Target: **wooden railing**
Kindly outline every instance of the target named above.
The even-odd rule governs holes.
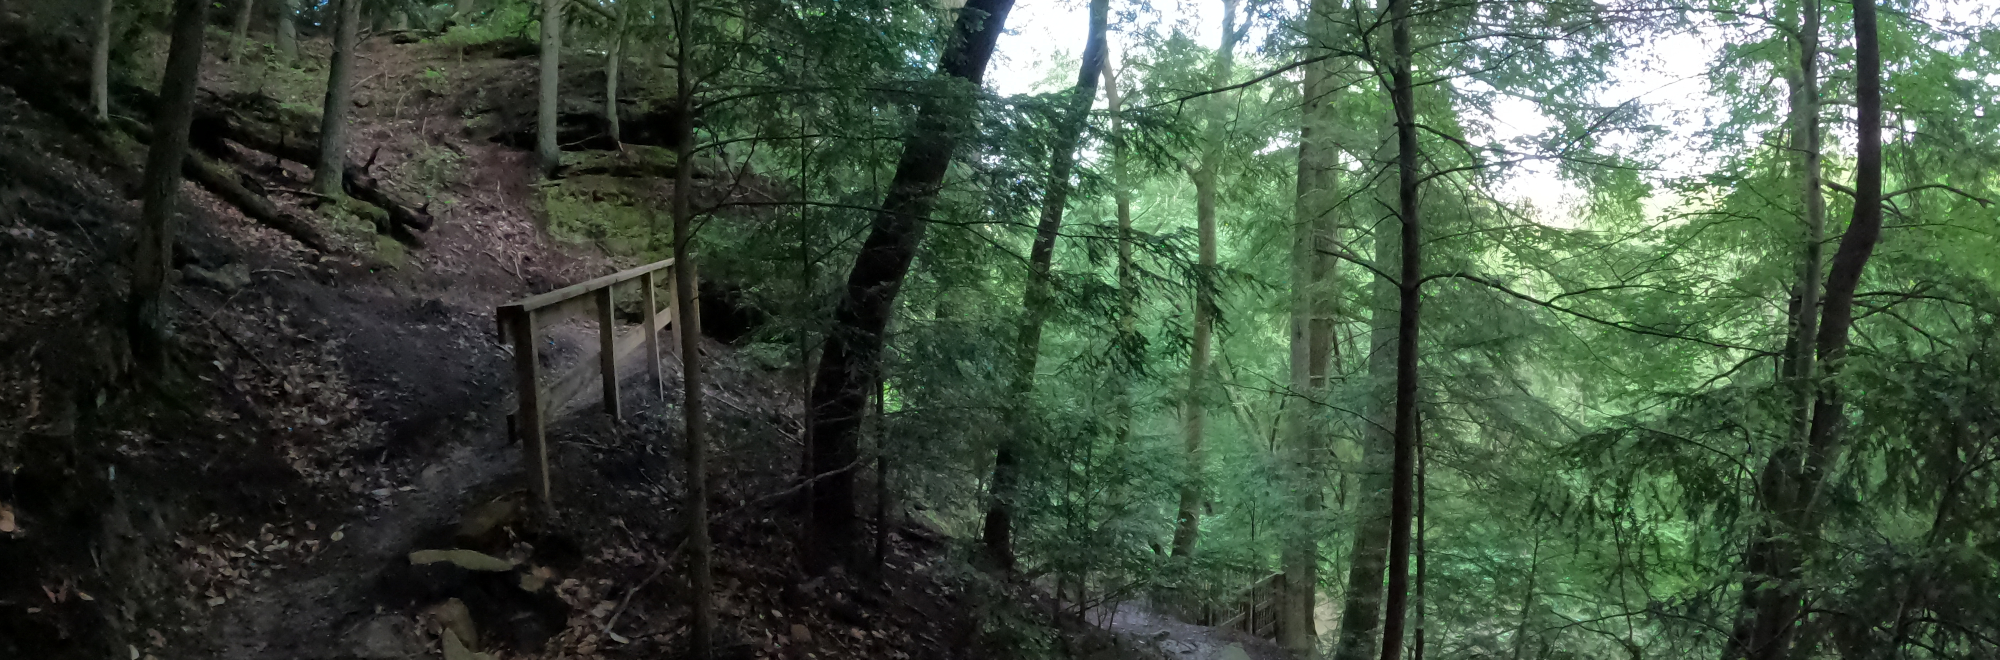
[[[510,419],[510,432],[523,442],[524,455],[529,463],[530,490],[545,513],[551,513],[551,480],[545,427],[554,414],[588,387],[594,374],[601,380],[604,411],[614,419],[620,418],[618,362],[642,346],[646,349],[655,389],[664,397],[660,329],[673,329],[673,346],[679,347],[679,306],[671,292],[675,290],[674,260],[670,259],[640,266],[501,305],[495,311],[502,341],[512,345],[518,407]],[[588,357],[543,385],[538,355],[543,329],[594,309],[599,338],[595,364]],[[641,299],[644,317],[638,331],[618,337],[615,309],[619,287],[635,282]],[[669,306],[661,311],[657,302],[656,273],[665,269]]]
[[[1285,590],[1285,574],[1273,573],[1258,580],[1248,588],[1228,598],[1207,597],[1187,595],[1167,595],[1167,608],[1181,620],[1197,625],[1238,630],[1253,636],[1276,641],[1284,631],[1282,604]]]

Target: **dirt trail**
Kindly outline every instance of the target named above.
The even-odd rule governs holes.
[[[1178,660],[1288,660],[1284,653],[1266,640],[1253,638],[1236,631],[1191,624],[1153,610],[1141,602],[1122,603],[1110,617],[1109,629],[1135,643],[1158,653],[1161,657]]]

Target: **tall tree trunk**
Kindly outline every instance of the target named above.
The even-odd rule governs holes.
[[[1426,648],[1427,632],[1425,611],[1427,579],[1427,553],[1426,542],[1427,520],[1427,477],[1428,449],[1422,442],[1421,430],[1418,434],[1420,441],[1417,457],[1415,554],[1416,568],[1415,599],[1413,605],[1415,612],[1414,641],[1412,647],[1412,660],[1423,660]]]
[[[109,121],[108,74],[109,57],[111,43],[114,0],[99,0],[93,45],[91,65],[91,103],[97,119],[100,123]]]
[[[225,55],[225,60],[235,62],[240,60],[244,44],[247,40],[249,24],[256,4],[255,0],[240,0],[234,20],[232,36],[229,51]]]
[[[292,65],[297,57],[296,0],[278,0],[276,45],[281,61],[288,66]]]
[[[826,476],[814,490],[810,545],[820,550],[809,556],[815,572],[856,560],[854,478],[845,468],[857,459],[857,429],[869,386],[874,382],[888,321],[893,314],[895,298],[919,248],[931,210],[958,145],[959,133],[969,128],[975,95],[1014,0],[973,0],[960,10],[951,39],[942,55],[937,72],[959,87],[946,94],[929,95],[923,102],[904,142],[904,150],[882,205],[859,252],[834,315],[808,404],[813,408],[813,474]]]
[[[616,3],[615,8],[618,16],[610,47],[607,53],[605,69],[606,73],[605,115],[608,135],[615,144],[621,141],[621,133],[619,105],[620,67],[624,58],[624,49],[631,11],[627,5],[630,0],[626,0]]]
[[[537,170],[544,178],[551,176],[560,165],[560,149],[557,132],[560,77],[560,55],[562,43],[562,7],[569,0],[542,0],[539,82],[539,97],[537,123]]]
[[[681,357],[683,366],[683,409],[687,461],[689,574],[691,608],[693,617],[690,641],[695,658],[702,660],[712,657],[715,643],[715,617],[713,603],[712,546],[709,534],[706,431],[696,271],[691,249],[694,216],[692,211],[694,142],[693,125],[695,81],[687,67],[691,53],[690,39],[693,0],[684,0],[676,15],[677,89],[673,129],[677,158],[676,177],[672,198],[676,292]],[[544,74],[549,73],[548,60],[544,59]]]
[[[1412,65],[1411,0],[1392,0],[1392,37],[1394,52],[1391,99],[1396,116],[1398,141],[1399,207],[1401,224],[1402,258],[1398,285],[1400,300],[1398,323],[1394,462],[1391,493],[1390,539],[1383,625],[1382,660],[1400,660],[1408,594],[1415,447],[1417,443],[1418,343],[1422,248],[1417,136]]]
[[[1051,165],[1036,233],[1032,244],[1023,304],[1024,310],[1017,337],[1011,401],[1013,422],[1002,438],[997,450],[988,511],[984,520],[983,539],[988,555],[997,569],[1012,570],[1014,559],[1012,544],[1013,503],[1019,494],[1019,461],[1025,436],[1033,432],[1031,420],[1033,389],[1043,327],[1051,302],[1049,279],[1054,250],[1069,196],[1075,156],[1090,107],[1094,101],[1106,58],[1106,33],[1109,0],[1092,0],[1089,6],[1090,25],[1077,80],[1067,101],[1059,132],[1051,154]]]
[[[1122,110],[1124,98],[1119,87],[1115,67],[1109,61],[1108,43],[1103,82],[1110,119],[1108,135],[1111,151],[1112,190],[1117,228],[1117,276],[1119,295],[1119,311],[1114,342],[1115,364],[1113,375],[1115,424],[1112,469],[1123,470],[1129,455],[1133,415],[1132,395],[1133,375],[1138,364],[1141,339],[1137,331],[1137,317],[1139,296],[1136,267],[1133,261],[1132,196],[1126,161],[1127,153],[1123,136]],[[1108,500],[1109,516],[1122,516],[1127,497],[1126,484],[1120,480],[1113,484]]]
[[[1882,231],[1881,68],[1876,8],[1872,0],[1853,1],[1856,40],[1857,165],[1853,216],[1828,269],[1815,344],[1818,372],[1812,376],[1814,399],[1802,459],[1795,456],[1773,466],[1778,476],[1796,470],[1794,479],[1766,477],[1763,486],[1772,487],[1765,499],[1780,528],[1753,541],[1749,559],[1779,586],[1745,597],[1745,607],[1754,607],[1747,635],[1741,633],[1733,655],[1762,660],[1780,660],[1790,656],[1793,633],[1804,593],[1802,569],[1811,539],[1818,534],[1820,485],[1839,457],[1844,408],[1843,394],[1835,380],[1849,345],[1856,287]],[[1801,304],[1801,317],[1812,313]]]
[[[1319,456],[1325,450],[1320,419],[1330,341],[1330,323],[1322,323],[1323,301],[1330,298],[1320,242],[1335,208],[1336,163],[1330,100],[1334,62],[1328,60],[1306,66],[1303,84],[1292,260],[1290,376],[1293,392],[1285,405],[1291,486],[1302,524],[1289,529],[1282,554],[1286,589],[1281,609],[1281,644],[1296,657],[1309,658],[1317,653],[1317,635],[1314,628],[1321,504]],[[1306,31],[1308,49],[1327,48],[1335,4],[1332,0],[1315,0],[1308,8]]]
[[[170,330],[165,304],[172,264],[173,242],[177,231],[176,208],[182,180],[181,173],[199,80],[207,6],[207,0],[176,0],[170,47],[152,130],[153,137],[141,186],[142,215],[134,251],[128,307],[128,332],[134,355],[141,367],[156,375],[164,372],[167,361],[166,343]]]
[[[1206,419],[1205,395],[1210,367],[1216,269],[1216,211],[1217,175],[1225,140],[1229,93],[1210,94],[1206,133],[1198,167],[1190,173],[1197,197],[1198,261],[1196,291],[1193,314],[1192,345],[1183,410],[1185,465],[1180,487],[1176,529],[1173,536],[1172,557],[1191,557],[1198,542],[1201,510],[1205,496],[1204,428]],[[1227,85],[1233,74],[1233,51],[1239,36],[1236,26],[1237,0],[1223,0],[1222,34],[1211,85],[1218,88]]]
[[[1803,456],[1810,440],[1817,375],[1815,344],[1818,329],[1825,211],[1821,182],[1818,69],[1821,16],[1819,0],[1804,0],[1798,34],[1799,68],[1791,82],[1791,149],[1798,160],[1805,232],[1797,286],[1790,317],[1792,325],[1783,372],[1792,397],[1790,408],[1792,429],[1784,445],[1774,451],[1759,477],[1758,506],[1774,516],[1758,527],[1746,551],[1741,616],[1734,635],[1734,653],[1755,658],[1779,658],[1790,646],[1798,597],[1795,535],[1773,523],[1796,516],[1796,489]]]
[[[1389,509],[1394,435],[1392,430],[1396,369],[1396,351],[1400,297],[1396,282],[1378,273],[1370,286],[1370,329],[1367,355],[1369,375],[1367,417],[1361,431],[1361,461],[1355,481],[1354,536],[1334,660],[1372,660],[1376,656],[1381,613],[1386,554],[1390,537]],[[1382,273],[1395,273],[1402,259],[1402,235],[1383,222],[1374,231],[1373,264]]]
[[[351,106],[353,69],[357,49],[362,0],[338,0],[333,53],[329,74],[321,125],[318,160],[315,166],[313,185],[316,192],[322,195],[337,196],[343,193],[343,174],[347,151],[348,113]]]

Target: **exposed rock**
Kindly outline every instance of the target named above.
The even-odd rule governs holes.
[[[450,563],[471,571],[503,572],[513,570],[514,564],[509,561],[471,550],[454,549],[450,550],[422,550],[413,552],[408,556],[412,565],[422,565],[443,562]]]

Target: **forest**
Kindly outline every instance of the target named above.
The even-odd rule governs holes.
[[[0,0],[0,657],[62,659],[970,658],[1449,660],[1932,660],[2000,657],[2000,0],[30,0]]]

